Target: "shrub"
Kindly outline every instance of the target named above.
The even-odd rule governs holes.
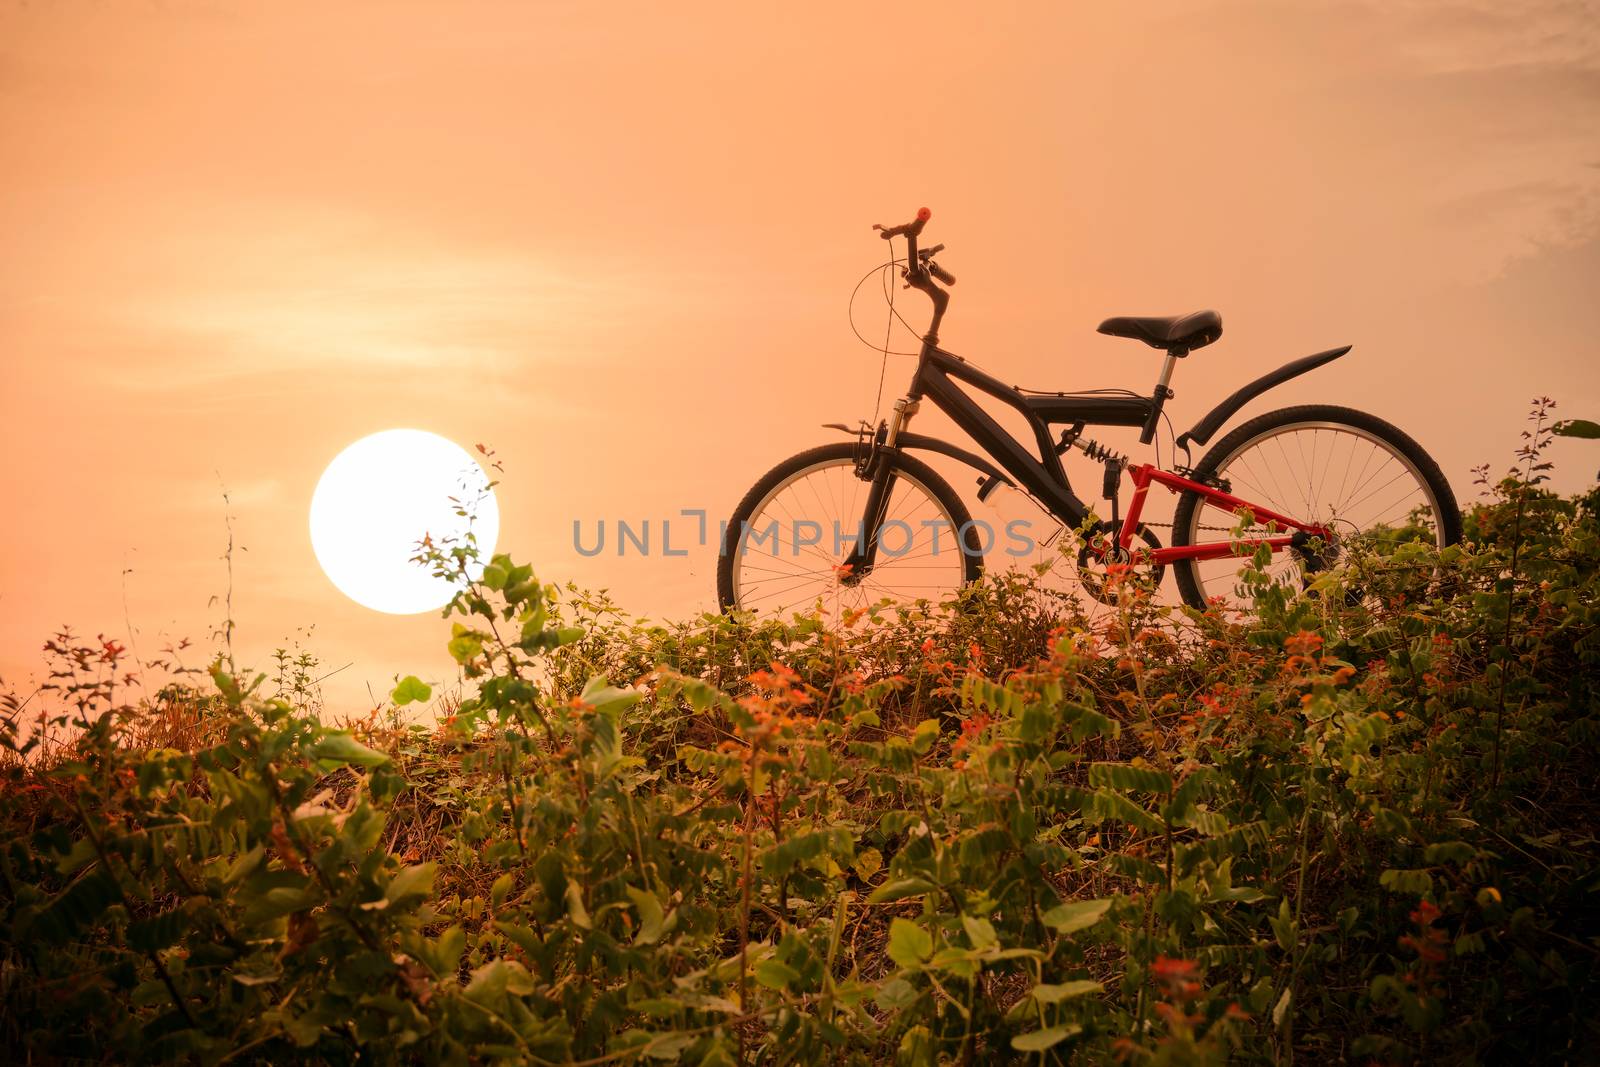
[[[666,627],[633,622],[604,598],[539,583],[529,567],[497,555],[451,604],[449,649],[477,689],[443,721],[331,726],[216,662],[210,696],[178,683],[138,705],[119,699],[120,646],[58,643],[61,747],[45,750],[14,697],[5,738],[0,1041],[34,1059],[477,1062],[1213,1062],[1313,1057],[1398,1063],[1570,1059],[1591,1040],[1597,945],[1596,758],[1600,540],[1594,497],[1564,502],[1536,489],[1523,472],[1471,511],[1468,545],[1352,562],[1301,596],[1264,586],[1246,619],[1158,607],[1129,575],[1118,606],[1094,620],[1017,576],[986,580],[950,611],[764,621],[709,616]],[[437,568],[464,568],[471,545],[434,550]],[[393,703],[427,702],[429,686],[403,679]]]

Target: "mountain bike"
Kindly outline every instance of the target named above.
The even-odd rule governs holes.
[[[938,602],[977,578],[999,539],[993,527],[973,520],[959,494],[914,451],[949,456],[979,471],[979,500],[1003,488],[1020,490],[1061,526],[1083,533],[1076,561],[1087,591],[1113,603],[1120,583],[1106,580],[1114,567],[1142,570],[1156,583],[1170,567],[1183,600],[1193,607],[1250,599],[1238,573],[1251,558],[1265,559],[1267,578],[1302,590],[1360,545],[1388,551],[1417,540],[1444,548],[1460,538],[1460,516],[1451,488],[1435,462],[1412,438],[1381,418],[1347,407],[1311,403],[1267,412],[1235,426],[1194,464],[1190,449],[1206,445],[1249,402],[1273,387],[1346,355],[1349,344],[1294,360],[1239,388],[1173,442],[1186,461],[1170,469],[1138,462],[1085,436],[1089,426],[1139,427],[1141,446],[1154,441],[1178,362],[1222,336],[1222,317],[1211,309],[1173,317],[1112,317],[1099,324],[1100,333],[1139,341],[1165,353],[1157,380],[1149,395],[1127,390],[1047,393],[1009,385],[939,346],[938,334],[956,278],[934,260],[945,246],[917,247],[931,213],[924,207],[909,224],[874,227],[885,240],[904,238],[906,255],[885,265],[930,299],[933,311],[907,392],[877,425],[826,424],[855,438],[810,449],[778,464],[745,494],[722,532],[717,591],[724,609],[776,614],[817,605],[848,608],[890,603]],[[1074,493],[1061,457],[1075,451],[1105,466],[1101,495],[1109,502],[1110,519],[1100,518]],[[983,453],[907,429],[926,399],[946,413]],[[1159,486],[1178,496],[1168,546],[1142,518],[1150,487]],[[983,393],[1019,413],[1033,439],[1026,443],[1005,429],[967,390]],[[1124,479],[1133,489],[1124,515],[1119,499]]]

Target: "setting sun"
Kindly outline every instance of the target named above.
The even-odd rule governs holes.
[[[366,436],[345,449],[329,464],[318,483],[310,504],[310,533],[315,554],[325,573],[339,590],[361,605],[390,614],[413,614],[440,608],[455,594],[455,586],[412,561],[425,535],[436,544],[462,538],[471,529],[485,558],[493,549],[499,526],[498,505],[484,472],[464,449],[440,436],[415,429],[395,429]]]

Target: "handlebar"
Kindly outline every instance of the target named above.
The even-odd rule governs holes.
[[[913,238],[920,234],[923,227],[931,217],[931,211],[926,207],[922,207],[918,211],[913,222],[891,227],[886,227],[881,224],[874,224],[873,228],[881,232],[882,238],[887,240],[895,236],[903,235]]]
[[[957,278],[932,261],[932,255],[942,250],[944,246],[938,245],[928,251],[919,253],[916,240],[931,217],[931,210],[922,206],[912,222],[888,227],[876,223],[873,228],[886,240],[896,236],[905,236],[907,244],[907,260],[903,273],[907,286],[918,289],[926,293],[934,303],[934,314],[924,341],[929,345],[937,343],[937,332],[950,295],[933,283],[935,278],[947,286],[954,285]]]
[[[875,223],[873,228],[886,240],[896,236],[905,236],[908,244],[908,264],[905,275],[909,284],[918,288],[924,288],[927,275],[931,275],[948,286],[956,284],[956,277],[932,261],[931,257],[944,249],[944,245],[940,244],[931,249],[918,253],[916,240],[927,222],[931,219],[931,210],[926,207],[921,207],[912,222],[888,227]]]

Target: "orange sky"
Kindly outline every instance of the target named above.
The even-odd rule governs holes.
[[[1600,13],[1592,2],[975,4],[218,3],[61,0],[0,6],[0,421],[8,518],[0,535],[0,677],[26,690],[54,626],[124,635],[130,619],[142,654],[185,634],[203,643],[220,618],[227,486],[237,541],[233,594],[241,657],[256,662],[303,626],[328,669],[352,662],[327,688],[343,711],[402,672],[451,678],[439,618],[379,616],[344,599],[316,567],[305,516],[319,472],[344,445],[375,430],[409,425],[496,448],[504,461],[501,545],[551,579],[605,586],[637,613],[680,615],[714,601],[712,551],[677,559],[583,559],[572,549],[572,521],[657,518],[695,507],[723,516],[764,469],[872,410],[879,360],[852,337],[843,313],[851,285],[884,251],[868,224],[902,222],[924,203],[958,284],[943,341],[1003,377],[1037,387],[1150,386],[1157,364],[1149,348],[1092,332],[1104,315],[1222,310],[1227,336],[1182,365],[1171,410],[1180,430],[1242,381],[1299,354],[1353,342],[1352,355],[1257,402],[1350,402],[1401,423],[1437,457],[1465,501],[1474,463],[1508,461],[1529,396],[1549,393],[1566,416],[1600,417],[1593,306],[1600,261]],[[1600,465],[1592,442],[1559,444],[1557,487],[1577,490]],[[889,388],[903,387],[911,362],[892,361]],[[880,310],[865,307],[862,328],[881,333]]]

